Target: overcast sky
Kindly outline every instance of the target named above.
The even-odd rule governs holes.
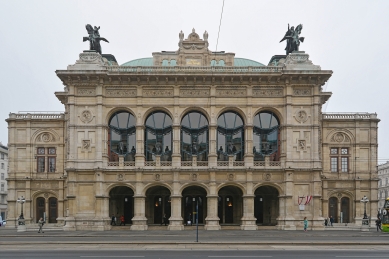
[[[0,140],[4,144],[8,143],[7,125],[5,121],[10,112],[29,111],[64,111],[64,106],[55,98],[54,91],[63,91],[63,85],[56,75],[54,70],[65,69],[70,64],[74,64],[81,52],[89,47],[88,42],[83,42],[82,37],[87,35],[85,24],[101,26],[100,32],[110,43],[102,42],[103,53],[114,54],[120,65],[136,58],[151,57],[152,52],[178,49],[178,34],[181,29],[187,36],[194,27],[201,37],[204,31],[208,30],[210,50],[216,50],[216,42],[223,0],[188,1],[184,0],[126,1],[69,1],[52,0],[44,1],[18,1],[0,0],[0,48],[2,61],[0,67],[1,100],[0,105]],[[389,123],[387,112],[389,108],[389,85],[388,81],[389,69],[389,0],[350,1],[330,0],[321,1],[225,0],[224,11],[221,25],[219,43],[217,49],[236,53],[236,57],[248,58],[266,64],[274,54],[284,54],[285,43],[278,43],[286,32],[288,23],[295,26],[300,23],[304,25],[301,36],[306,37],[299,49],[309,54],[313,63],[334,72],[324,89],[333,93],[332,97],[323,108],[326,112],[362,112],[377,113],[381,121],[379,125],[379,164],[389,160]]]

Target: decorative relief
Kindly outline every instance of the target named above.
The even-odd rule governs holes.
[[[344,142],[349,142],[351,141],[349,137],[349,136],[346,135],[346,134],[339,132],[337,133],[336,133],[332,136],[331,141],[332,142],[339,142],[337,143]]]
[[[95,96],[96,94],[96,90],[93,88],[78,88],[77,91],[77,95],[82,96]]]
[[[302,96],[307,96],[311,95],[311,89],[307,88],[294,88],[293,91],[293,95]]]
[[[307,113],[303,110],[299,110],[295,113],[297,114],[294,116],[297,121],[301,123],[305,122],[306,120],[307,122],[308,117]]]
[[[342,193],[337,193],[337,197],[339,198],[342,198]]]
[[[151,90],[144,89],[143,92],[143,96],[148,97],[172,97],[173,95],[173,89],[165,89]]]
[[[232,89],[217,89],[216,92],[216,96],[223,97],[231,97],[246,96],[246,89],[236,89],[230,88]]]
[[[209,97],[210,94],[210,90],[208,89],[180,89],[180,97]]]
[[[198,177],[199,176],[195,173],[193,173],[192,176],[192,181],[197,181]]]
[[[97,60],[102,57],[99,54],[95,53],[81,53],[79,56],[82,61],[87,62],[92,62]]]
[[[266,173],[263,175],[263,179],[267,181],[270,181],[272,177],[271,173]]]
[[[301,150],[306,150],[306,140],[298,140],[298,149]]]
[[[89,110],[85,110],[81,113],[80,120],[85,123],[90,123],[88,122],[92,121],[93,117],[91,112]]]
[[[124,175],[122,174],[118,174],[117,179],[119,181],[123,181],[124,179]]]
[[[44,197],[47,199],[49,196],[49,194],[48,193],[44,193]]]
[[[106,96],[109,97],[133,97],[137,95],[137,90],[135,89],[123,89],[111,88],[107,88],[105,92]]]
[[[89,140],[82,140],[82,150],[87,151],[89,151],[91,147],[91,141]]]
[[[38,142],[50,142],[55,141],[55,137],[51,134],[46,132],[47,133],[43,133],[38,136],[37,141]]]
[[[227,175],[227,180],[229,181],[233,181],[234,179],[234,174],[231,173]]]
[[[282,97],[283,95],[283,90],[281,89],[253,89],[252,95],[254,96],[252,97]]]
[[[160,174],[156,174],[155,173],[154,178],[156,181],[160,181],[161,179],[161,178]]]

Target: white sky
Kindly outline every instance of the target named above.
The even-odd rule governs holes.
[[[103,53],[114,54],[120,65],[136,58],[151,57],[152,52],[178,49],[178,32],[182,29],[186,37],[194,27],[201,37],[205,29],[209,34],[210,49],[215,51],[222,4],[222,0],[189,1],[185,0],[125,1],[66,1],[56,0],[40,1],[0,0],[0,46],[2,62],[0,64],[0,139],[5,145],[8,141],[6,120],[10,112],[27,111],[63,111],[65,107],[55,98],[54,91],[63,91],[63,86],[54,71],[58,69],[66,69],[67,65],[74,64],[81,52],[89,48],[88,42],[82,42],[82,37],[87,35],[85,24],[101,26],[100,32],[110,43],[102,42]],[[332,0],[319,1],[235,0],[225,0],[218,49],[236,53],[236,57],[248,58],[266,64],[274,54],[284,54],[285,43],[279,43],[287,28],[288,23],[295,26],[302,22],[304,27],[301,34],[305,39],[300,48],[308,53],[313,63],[334,72],[324,90],[333,92],[333,96],[324,108],[326,112],[364,112],[377,113],[381,121],[379,125],[379,164],[389,160],[389,123],[386,112],[389,108],[388,62],[389,56],[389,1],[385,0],[348,1]]]

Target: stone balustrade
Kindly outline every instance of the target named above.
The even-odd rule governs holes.
[[[342,119],[340,120],[349,119],[377,119],[377,114],[375,113],[323,113],[322,116],[323,119]]]
[[[9,116],[10,119],[33,119],[31,120],[38,119],[53,119],[57,120],[60,119],[64,119],[64,114],[59,112],[57,113],[10,113]]]

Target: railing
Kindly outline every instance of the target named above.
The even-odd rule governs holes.
[[[197,161],[197,166],[200,167],[208,167],[208,161]]]
[[[64,118],[64,114],[62,113],[53,113],[55,112],[49,113],[45,113],[41,112],[37,113],[27,112],[29,113],[11,113],[9,117],[9,118],[22,119],[62,119]]]
[[[377,118],[377,114],[373,113],[323,113],[322,116],[323,119],[375,119]]]
[[[119,162],[109,162],[108,161],[107,166],[119,166]]]
[[[133,167],[135,166],[135,162],[131,161],[133,162],[124,162],[124,166],[128,166]]]
[[[193,162],[192,164],[192,161],[181,161],[181,166],[184,167],[192,166]]]
[[[162,166],[172,166],[172,162],[170,161],[161,161],[160,164]]]
[[[243,161],[235,161],[237,162],[233,162],[233,166],[245,166],[245,162]]]
[[[281,162],[279,161],[270,161],[269,164],[269,166],[281,166]]]
[[[156,162],[154,161],[145,161],[144,164],[146,166],[154,166],[155,167],[156,166]]]
[[[120,66],[106,66],[106,69],[110,72],[120,72],[142,74],[147,74],[151,73],[155,74],[178,73],[229,73],[227,74],[236,73],[236,74],[243,73],[271,72],[282,72],[282,67],[273,66],[253,67],[233,67],[206,66],[144,66],[140,67]]]
[[[221,166],[221,167],[225,166],[229,166],[229,162],[227,161],[218,161],[217,164],[217,166]]]

